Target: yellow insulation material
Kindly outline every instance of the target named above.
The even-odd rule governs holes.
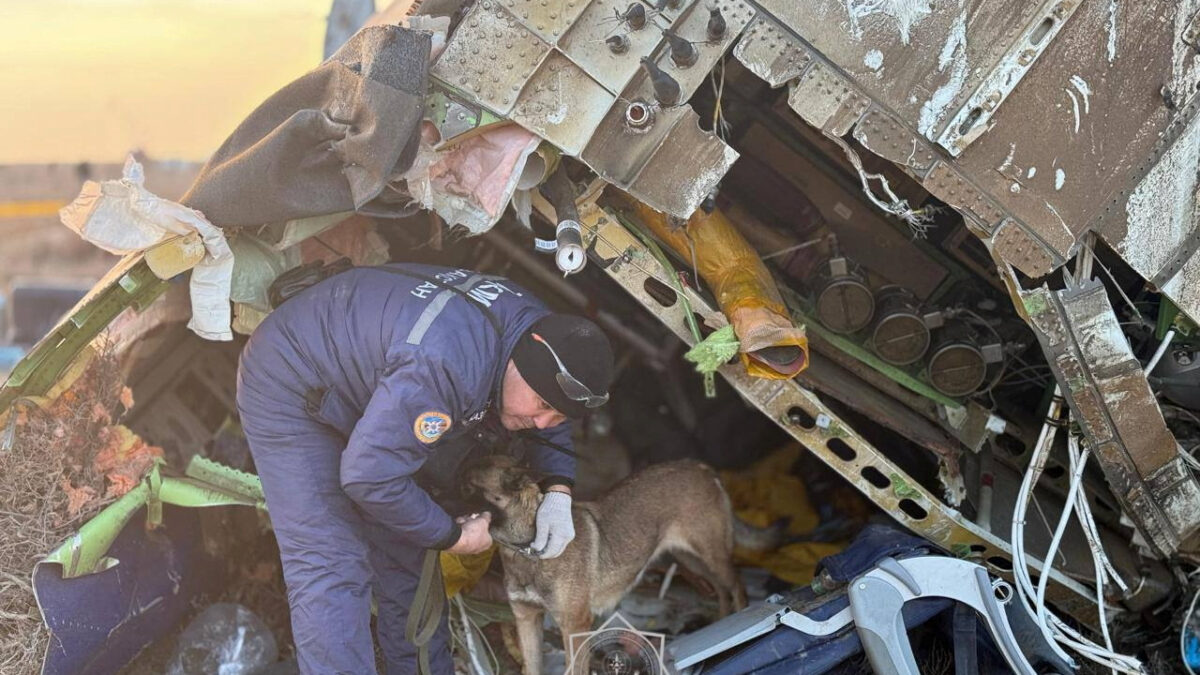
[[[745,523],[757,527],[767,527],[782,518],[788,518],[787,535],[796,536],[807,534],[820,524],[818,515],[809,502],[804,482],[790,472],[803,450],[799,445],[789,445],[772,453],[745,471],[735,472],[722,472],[722,482],[729,496],[736,516]],[[814,576],[818,562],[825,557],[839,552],[844,548],[842,544],[816,542],[798,542],[784,545],[773,551],[750,551],[736,547],[733,558],[737,565],[763,567],[775,576],[796,585],[808,584]]]
[[[733,326],[741,345],[741,359],[749,375],[771,379],[789,379],[808,366],[809,350],[804,328],[793,324],[774,281],[757,253],[743,237],[731,221],[718,209],[709,214],[697,210],[684,226],[673,227],[666,216],[643,204],[630,200],[625,203],[633,207],[639,220],[686,261],[694,261],[699,275],[715,293],[720,308]],[[790,356],[778,358],[781,352]]]

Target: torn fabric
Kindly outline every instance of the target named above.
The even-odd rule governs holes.
[[[122,255],[142,251],[175,236],[198,232],[205,248],[205,256],[191,271],[190,288],[192,315],[187,327],[204,339],[220,341],[232,340],[229,294],[234,259],[223,232],[211,224],[201,212],[156,196],[144,187],[143,167],[131,155],[126,161],[121,180],[86,181],[77,199],[59,211],[61,221],[84,239],[111,253]]]
[[[211,222],[221,227],[256,225],[348,211],[391,217],[406,215],[413,210],[405,193],[390,184],[409,168],[417,152],[426,89],[431,33],[392,26],[371,26],[359,31],[327,61],[269,97],[239,125],[203,168],[182,202],[205,213]]]
[[[421,176],[416,169],[408,177],[409,190],[421,205],[434,211],[450,226],[463,225],[473,234],[481,234],[489,230],[500,219],[512,198],[530,155],[542,144],[539,137],[515,124],[504,124],[493,127],[444,149],[436,150],[427,146],[422,148],[421,154],[429,159],[427,170]]]

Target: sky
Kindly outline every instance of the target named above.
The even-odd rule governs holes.
[[[243,118],[271,93],[320,63],[326,17],[332,0],[0,0],[0,163],[120,162],[131,149],[142,149],[150,158],[201,161],[208,157]]]

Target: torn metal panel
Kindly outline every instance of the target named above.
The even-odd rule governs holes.
[[[686,113],[673,128],[661,147],[652,155],[628,189],[641,201],[660,211],[671,214],[695,212],[701,202],[715,189],[739,155],[737,151],[724,143],[714,135],[699,128],[699,116],[689,108]]]
[[[995,232],[992,238],[992,249],[1006,262],[1032,276],[1042,276],[1062,262],[1056,259],[1052,251],[1014,220],[1010,219],[1004,222]]]
[[[1091,279],[1078,288],[1052,292],[1046,287],[1022,293],[1022,300],[1062,390],[1094,453],[1101,463],[1112,490],[1145,537],[1160,555],[1171,555],[1200,529],[1200,485],[1187,469],[1138,362],[1125,339],[1101,282]]]
[[[664,143],[671,132],[683,117],[696,118],[696,114],[688,108],[682,107],[653,110],[644,98],[645,94],[634,91],[616,101],[603,119],[588,145],[581,154],[581,159],[607,181],[623,188],[628,187],[652,156]],[[627,116],[643,114],[650,116],[647,123],[639,128],[627,123]]]
[[[971,183],[968,179],[946,162],[939,161],[921,183],[929,191],[967,216],[973,219],[986,231],[993,231],[1005,217],[1005,212],[996,202]]]
[[[747,68],[774,88],[780,87],[801,74],[811,61],[811,55],[803,45],[777,22],[761,14],[748,25],[742,38],[734,49],[734,56]]]
[[[900,120],[882,108],[873,107],[854,128],[854,138],[870,151],[909,170],[917,176],[925,176],[933,167],[937,159],[937,155],[931,146],[916,134],[906,129]]]
[[[713,134],[695,126],[696,115],[686,104],[664,108],[657,101],[639,64],[642,57],[654,59],[680,85],[685,98],[700,86],[757,11],[744,0],[721,0],[712,6],[693,0],[659,13],[649,10],[646,22],[637,28],[621,17],[630,3],[617,0],[568,0],[558,4],[529,0],[480,0],[469,10],[430,72],[441,83],[492,113],[507,117],[561,149],[567,155],[580,157],[602,176],[632,193],[636,198],[678,217],[689,217],[714,188],[738,155]],[[674,62],[664,30],[670,28],[695,51],[695,63],[683,66]],[[709,35],[709,11],[719,7],[726,27],[719,35]],[[625,38],[615,49],[605,41],[614,36]],[[629,142],[624,146],[610,145],[617,140]],[[685,116],[693,123],[679,124]]]
[[[1021,0],[951,0],[936,3],[925,0],[888,0],[881,2],[863,2],[856,0],[758,0],[758,5],[794,31],[804,41],[861,86],[867,96],[898,115],[927,138],[934,142],[1011,46],[1022,36],[1022,29],[1037,13],[1037,4]]]
[[[1185,45],[1175,27],[1185,21],[1195,2],[1119,2],[1104,0],[1083,4],[992,120],[993,128],[964,151],[956,165],[996,198],[1012,216],[1023,223],[1063,259],[1069,258],[1080,235],[1095,228],[1109,241],[1118,241],[1132,191],[1156,160],[1161,148],[1170,147],[1176,122],[1191,115],[1180,94],[1171,93],[1173,111],[1164,98],[1163,92],[1192,92],[1200,74],[1196,67],[1195,52]]]
[[[816,61],[809,67],[793,87],[788,99],[789,106],[806,122],[831,136],[838,137],[844,136],[865,113],[870,106],[870,100],[858,91],[852,83],[828,65]]]
[[[1200,245],[1199,213],[1200,205],[1200,122],[1193,113],[1186,121],[1181,117],[1166,140],[1175,141],[1163,150],[1161,157],[1132,191],[1123,205],[1123,211],[1113,215],[1099,231],[1100,236],[1136,271],[1160,289],[1191,317],[1200,317],[1200,261],[1196,261],[1195,254]]]
[[[580,158],[605,180],[631,193],[634,197],[660,211],[674,215],[690,216],[709,193],[714,190],[738,157],[738,153],[712,133],[701,129],[699,116],[688,105],[664,108],[653,105],[652,89],[644,73],[639,73],[608,111]]]
[[[999,209],[1001,218],[982,218],[958,201],[933,191],[965,212],[974,224],[1007,222],[1004,242],[994,242],[1007,261],[1031,276],[1043,275],[1072,256],[1083,233],[1097,229],[1112,245],[1129,250],[1148,249],[1137,225],[1124,224],[1162,216],[1154,211],[1164,203],[1173,214],[1187,211],[1197,162],[1189,124],[1198,107],[1194,93],[1200,80],[1200,59],[1194,46],[1200,0],[997,2],[977,0],[859,2],[855,0],[756,0],[765,20],[775,20],[862,95],[909,134],[945,142],[958,156],[937,150],[948,169]],[[1173,241],[1155,244],[1173,259],[1138,261],[1144,251],[1129,254],[1136,270],[1163,287],[1191,315],[1200,316],[1200,293],[1165,272],[1186,267],[1191,256],[1177,245],[1196,228],[1190,223],[1172,227]],[[840,130],[830,119],[841,91],[815,88],[805,93],[825,99],[804,101],[804,119],[832,134]],[[890,160],[906,166],[908,156],[864,131],[861,142]],[[1031,242],[1040,250],[1006,257],[1015,239]],[[1158,174],[1186,183],[1178,190],[1147,174],[1162,159]]]

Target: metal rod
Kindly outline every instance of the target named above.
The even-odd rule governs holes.
[[[1149,375],[1154,369],[1161,359],[1176,334],[1176,330],[1173,328],[1167,332],[1162,341],[1146,366],[1143,371],[1145,375]]]

